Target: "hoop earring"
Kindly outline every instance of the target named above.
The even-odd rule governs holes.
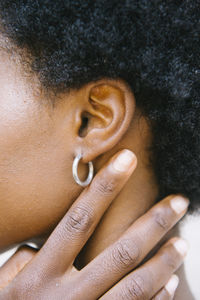
[[[79,183],[79,185],[84,187],[89,185],[93,177],[94,171],[93,163],[91,162],[88,163],[89,167],[89,173],[87,179],[85,181],[81,181],[78,176],[78,166],[79,162],[82,157],[82,155],[80,154],[76,156],[73,162],[72,171],[74,180],[75,180],[78,185]]]

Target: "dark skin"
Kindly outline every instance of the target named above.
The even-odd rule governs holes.
[[[49,99],[44,99],[43,95],[37,87],[37,79],[31,75],[27,77],[16,63],[10,59],[7,53],[2,53],[0,58],[1,68],[0,72],[1,90],[0,106],[1,110],[0,121],[1,133],[1,196],[0,209],[2,216],[0,223],[0,230],[1,234],[0,245],[1,249],[28,239],[49,234],[83,189],[75,183],[72,174],[72,163],[75,157],[79,152],[83,152],[83,158],[80,164],[79,173],[80,178],[85,178],[88,171],[87,162],[93,161],[96,174],[112,155],[123,148],[127,148],[133,151],[137,157],[138,163],[136,171],[131,178],[125,190],[131,197],[118,196],[113,204],[119,208],[111,216],[112,220],[111,224],[106,223],[103,230],[106,236],[112,234],[114,227],[119,234],[135,219],[142,214],[154,203],[157,192],[157,187],[153,171],[148,165],[148,153],[146,149],[150,143],[151,138],[145,118],[140,116],[135,104],[134,96],[130,91],[125,83],[121,81],[105,80],[90,84],[77,91],[62,95],[57,101],[56,107],[52,107]],[[118,219],[121,215],[128,223],[122,221],[124,228],[120,229],[114,219]],[[83,114],[87,114],[89,119],[87,127],[83,127]],[[10,234],[6,233],[4,228],[10,228]],[[110,208],[109,213],[110,215],[114,208]],[[124,209],[122,214],[122,200]]]
[[[160,240],[186,213],[188,200],[178,201],[186,206],[178,212],[174,209],[171,200],[175,195],[169,196],[147,212],[150,207],[154,204],[158,189],[154,173],[148,162],[149,155],[147,149],[151,142],[151,132],[145,119],[137,108],[134,96],[126,83],[120,80],[103,79],[89,84],[78,90],[60,96],[55,107],[51,106],[50,99],[46,99],[40,88],[37,78],[32,74],[25,76],[25,72],[20,64],[2,50],[0,57],[1,66],[0,75],[1,88],[0,111],[1,178],[0,227],[0,247],[2,251],[15,244],[26,240],[50,237],[35,257],[32,250],[23,249],[1,269],[1,284],[3,288],[0,295],[0,299],[98,299],[123,299],[124,295],[132,299],[151,299],[172,299],[173,295],[164,286],[182,262],[185,254],[178,252],[177,242],[179,238],[172,239],[165,244],[158,253],[135,271],[134,270],[142,260]],[[87,162],[93,161],[96,175],[90,187],[84,189],[76,184],[73,178],[71,169],[74,158],[80,152],[84,155],[79,170],[79,175],[82,180],[87,174]],[[134,161],[122,172],[113,171],[110,159],[125,148],[134,151]],[[79,263],[83,268],[79,273],[72,265],[74,260],[93,232],[92,236],[79,257]],[[119,257],[120,245],[127,245],[126,257],[115,261],[112,252]],[[27,262],[26,266],[7,287],[7,284]],[[12,272],[17,260],[20,262],[18,269]],[[149,282],[149,272],[156,275]],[[88,118],[87,127],[83,121],[83,116]],[[76,226],[71,223],[72,215]],[[122,278],[131,271],[129,277]],[[84,215],[80,209],[84,207]],[[13,274],[8,279],[8,273]]]

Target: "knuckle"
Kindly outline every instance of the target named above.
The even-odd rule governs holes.
[[[115,180],[113,179],[107,179],[107,180],[104,178],[99,179],[96,183],[95,181],[93,185],[94,192],[102,195],[108,195],[113,193],[115,189],[116,185]]]
[[[138,276],[134,276],[128,280],[127,281],[124,288],[124,299],[131,300],[145,300],[149,299],[147,295],[144,287],[145,287],[142,277]]]
[[[133,247],[135,248],[129,246],[127,241],[120,241],[122,242],[118,242],[113,250],[112,255],[112,259],[114,263],[115,268],[117,268],[117,270],[122,270],[132,266],[136,264],[139,259],[140,256],[140,252],[137,246]]]
[[[153,213],[153,219],[156,225],[162,230],[166,231],[168,230],[170,226],[169,222],[168,222],[166,217],[160,209],[155,209]]]
[[[79,207],[74,208],[69,214],[66,220],[65,226],[67,231],[70,232],[87,232],[90,228],[93,222],[92,213],[87,209],[83,207],[79,206]]]

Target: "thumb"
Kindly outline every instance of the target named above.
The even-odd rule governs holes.
[[[30,262],[37,252],[37,250],[26,245],[22,245],[24,246],[19,247],[17,251],[14,254],[0,269],[0,290],[1,290],[9,284],[24,267],[26,264]]]

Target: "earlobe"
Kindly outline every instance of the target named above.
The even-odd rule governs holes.
[[[81,115],[82,123],[79,129],[79,136],[82,138],[83,144],[78,146],[82,147],[83,159],[85,163],[94,159],[98,156],[114,147],[120,140],[127,130],[133,117],[135,109],[135,99],[133,94],[127,85],[123,81],[115,80],[108,80],[94,83],[89,87],[87,94],[87,105],[83,105]]]

